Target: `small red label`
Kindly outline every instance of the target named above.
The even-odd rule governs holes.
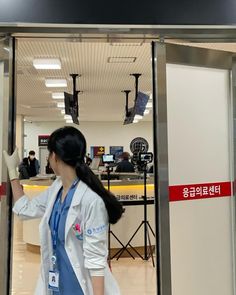
[[[6,195],[6,183],[2,183],[1,185],[0,183],[0,199],[1,197]]]
[[[220,182],[216,183],[209,183],[199,184],[183,185],[169,186],[169,200],[170,202],[179,201],[183,201],[201,199],[205,199],[223,197],[230,197],[232,193],[231,186],[231,182]]]

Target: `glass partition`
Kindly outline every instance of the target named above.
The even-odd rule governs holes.
[[[4,36],[0,38],[0,237],[1,235],[0,244],[0,278],[1,294],[8,294],[10,283],[10,268],[11,238],[11,200],[9,192],[8,194],[9,188],[7,182],[7,173],[5,164],[3,160],[2,153],[3,150],[11,151],[13,142],[13,126],[12,122],[14,122],[13,101],[12,75],[13,66],[13,39]]]

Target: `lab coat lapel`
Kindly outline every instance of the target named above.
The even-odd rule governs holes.
[[[68,212],[65,229],[65,242],[70,229],[73,224],[78,216],[78,210],[76,210],[76,206],[78,206],[79,205],[84,194],[87,188],[87,185],[83,182],[80,180],[77,187],[73,197],[71,205]]]
[[[54,204],[58,193],[61,187],[62,187],[62,183],[60,179],[58,179],[58,183],[55,187],[51,193],[51,198],[49,199],[49,203],[46,210],[45,214],[47,222],[48,224],[49,222],[49,221],[53,207]]]

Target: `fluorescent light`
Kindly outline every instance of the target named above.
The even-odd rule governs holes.
[[[52,98],[55,99],[64,99],[64,93],[62,92],[55,92],[53,93],[52,94]]]
[[[146,106],[146,108],[152,108],[152,101],[149,101]]]
[[[71,115],[64,115],[64,119],[69,120],[71,120]]]
[[[61,111],[62,116],[63,115],[65,114],[65,110],[63,108]]]
[[[45,83],[46,87],[67,87],[67,83],[66,79],[45,79]]]
[[[150,113],[150,111],[151,110],[147,109],[144,111],[144,115],[146,115]]]
[[[67,121],[66,119],[66,123],[73,123],[73,120],[72,119],[68,119]]]
[[[34,59],[33,62],[33,66],[37,69],[61,69],[61,63],[59,59]]]
[[[57,102],[57,107],[60,108],[65,108],[65,106],[64,102],[59,102],[58,104]]]
[[[138,120],[143,118],[143,116],[139,115],[135,115],[134,120]]]
[[[110,63],[134,63],[136,61],[136,57],[108,57],[108,58],[107,62]]]

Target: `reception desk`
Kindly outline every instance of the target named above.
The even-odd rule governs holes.
[[[110,190],[123,204],[125,211],[122,217],[118,223],[111,226],[111,230],[123,244],[126,244],[137,228],[143,220],[144,210],[143,200],[144,188],[143,180],[141,179],[124,180],[110,180]],[[23,239],[29,249],[39,248],[40,244],[38,230],[40,219],[35,219],[31,220],[23,221]],[[24,180],[20,182],[23,185],[25,194],[30,198],[33,198],[52,184],[52,180],[46,179],[38,179],[33,180]],[[152,228],[155,232],[154,223],[154,189],[153,180],[150,178],[147,182],[147,194],[148,206],[147,204],[148,219]],[[144,244],[144,227],[142,226],[132,242],[132,246],[138,248],[142,248]],[[122,248],[121,246],[114,236],[110,235],[111,248],[116,249]],[[151,234],[151,240],[153,246],[155,242],[154,238]],[[107,181],[102,181],[106,188]]]

